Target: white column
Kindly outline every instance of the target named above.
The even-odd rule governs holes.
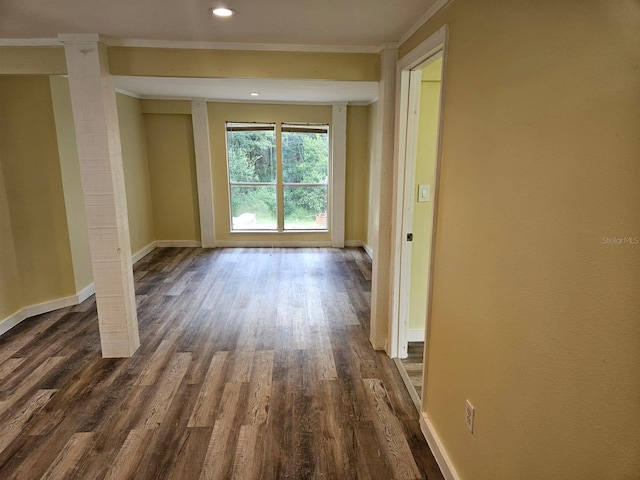
[[[64,43],[82,184],[88,228],[103,357],[130,357],[140,345],[132,267],[124,177],[114,83],[109,72],[106,47],[97,35],[60,35],[59,39]]]
[[[211,155],[207,106],[206,99],[195,99],[191,101],[194,142],[196,165],[197,184],[199,204],[201,237],[202,248],[211,248],[215,247],[215,224],[213,190]]]
[[[372,287],[371,310],[370,341],[375,349],[384,349],[389,351],[390,306],[390,292],[392,244],[392,226],[394,182],[394,128],[396,85],[396,68],[398,55],[397,48],[385,48],[381,54],[381,77],[379,85],[377,124],[375,130],[377,136],[376,155],[374,169],[374,184],[378,187],[373,208],[377,226],[373,235]]]
[[[331,201],[332,205],[331,218],[331,245],[335,248],[344,248],[345,232],[345,195],[346,173],[346,138],[347,116],[347,103],[335,103],[332,108],[332,160]]]

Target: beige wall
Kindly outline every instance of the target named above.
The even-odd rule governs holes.
[[[147,145],[155,239],[159,241],[200,241],[200,230],[193,135],[191,115],[177,114],[145,114],[144,117],[146,129]],[[167,102],[169,111],[171,102]]]
[[[93,283],[93,277],[84,200],[82,189],[75,131],[68,79],[61,76],[50,76],[50,83],[53,105],[57,140],[66,211],[69,239],[73,265],[76,291],[79,292]]]
[[[425,410],[462,479],[638,479],[640,464],[640,244],[605,244],[605,237],[640,237],[640,128],[638,74],[640,7],[632,1],[541,2],[481,0],[453,2],[399,49],[404,54],[443,25],[449,24],[449,49],[446,73],[442,167],[437,230],[433,310]],[[471,435],[464,423],[465,398],[476,407],[475,431]]]
[[[2,168],[2,160],[0,156],[0,325],[3,320],[21,309],[23,305],[20,277],[18,271],[16,255],[12,230],[10,218],[10,214]]]
[[[317,79],[356,81],[375,81],[379,80],[380,62],[380,55],[368,53],[333,53],[256,51],[152,48],[124,47],[108,47],[110,71],[115,75],[226,78],[252,78]]]
[[[230,220],[226,155],[226,136],[225,121],[272,122],[276,123],[291,122],[325,123],[331,125],[332,113],[332,106],[279,105],[261,104],[208,103],[212,163],[216,229],[216,241],[273,241],[273,233],[230,233]],[[293,232],[278,234],[277,241],[330,241],[330,234],[326,232],[310,233]]]
[[[413,237],[411,259],[410,301],[409,316],[409,330],[424,330],[426,317],[429,268],[431,261],[431,243],[433,216],[433,197],[435,193],[435,169],[438,119],[440,96],[440,82],[428,81],[423,81],[421,90],[419,119],[414,191],[413,199],[414,205],[412,233]],[[427,202],[418,202],[418,184],[427,184],[431,186],[431,200]],[[441,67],[441,61],[437,61],[437,66]]]
[[[378,226],[378,220],[375,215],[375,212],[370,207],[373,203],[373,196],[379,194],[375,181],[375,164],[377,145],[376,139],[380,135],[376,130],[378,111],[378,104],[375,102],[368,107],[369,111],[368,120],[368,142],[367,149],[369,169],[368,182],[368,198],[367,207],[368,217],[366,237],[366,244],[369,248],[373,248],[373,235]]]
[[[5,187],[22,293],[23,306],[37,304],[75,294],[74,274],[71,257],[51,95],[48,77],[43,76],[1,76],[0,81],[0,151]]]
[[[150,184],[149,163],[147,151],[147,140],[144,120],[140,100],[129,96],[118,93],[116,96],[125,181],[131,250],[134,255],[155,241],[154,222]]]
[[[368,134],[369,114],[369,108],[365,106],[349,106],[347,113],[347,145],[345,199],[345,241],[366,242],[367,238],[369,179]]]
[[[50,47],[28,47],[0,46],[0,74],[5,75],[63,75],[67,73],[66,68],[66,62],[64,49],[62,46]]]

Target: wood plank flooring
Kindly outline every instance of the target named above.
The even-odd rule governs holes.
[[[408,342],[408,357],[401,360],[402,366],[405,370],[410,382],[410,387],[414,388],[418,397],[421,398],[422,392],[424,363],[423,359],[424,351],[424,342]]]
[[[141,346],[130,359],[101,359],[95,302],[91,299],[77,306],[29,319],[0,338],[0,479],[15,479],[443,479],[439,469],[421,433],[416,410],[393,362],[383,354],[373,351],[368,341],[371,263],[360,249],[157,249],[134,266]]]

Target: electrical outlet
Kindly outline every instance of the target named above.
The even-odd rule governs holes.
[[[473,433],[474,419],[475,409],[469,401],[470,400],[466,400],[465,422],[470,432]]]

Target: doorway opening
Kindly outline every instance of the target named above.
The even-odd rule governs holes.
[[[439,165],[444,75],[446,26],[423,45],[412,52],[412,60],[399,63],[400,83],[398,130],[398,170],[396,230],[399,240],[395,256],[392,334],[393,344],[392,353],[417,408],[423,410],[428,369],[429,318],[437,207]]]

